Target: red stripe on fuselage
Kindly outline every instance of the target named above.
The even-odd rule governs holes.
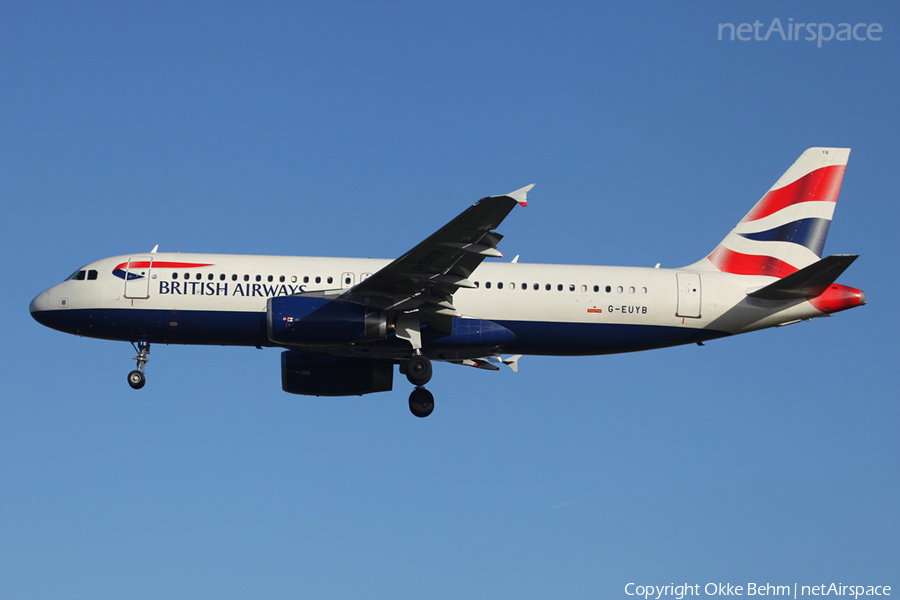
[[[775,213],[784,208],[798,203],[811,201],[836,202],[845,170],[845,165],[833,165],[818,169],[781,188],[769,191],[741,222],[754,221]]]
[[[210,266],[214,266],[213,264],[191,263],[155,261],[152,264],[153,268],[189,268]],[[130,263],[130,268],[147,268],[151,266],[150,261],[138,261]],[[115,267],[114,270],[124,269],[129,263],[125,262]]]

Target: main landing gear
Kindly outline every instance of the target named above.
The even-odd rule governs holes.
[[[429,416],[434,410],[434,396],[423,386],[429,382],[432,376],[432,362],[418,351],[406,362],[406,375],[409,382],[416,386],[409,398],[409,404],[410,410],[414,416],[422,418]]]
[[[128,375],[128,383],[134,389],[140,389],[145,385],[146,379],[143,371],[145,365],[150,361],[147,357],[150,351],[150,344],[148,340],[138,340],[137,344],[132,342],[133,346],[138,353],[134,358],[137,362],[137,369],[132,371]]]

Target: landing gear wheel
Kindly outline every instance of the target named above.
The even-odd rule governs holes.
[[[132,341],[132,345],[138,353],[134,358],[137,362],[137,369],[132,371],[128,375],[128,383],[134,389],[140,389],[145,385],[146,381],[145,376],[143,372],[145,365],[149,362],[148,355],[150,351],[150,342],[145,339],[139,339],[136,344]]]
[[[145,384],[146,380],[144,375],[141,371],[137,370],[132,370],[128,375],[128,382],[130,386],[134,389],[138,389],[142,388]]]
[[[410,383],[416,386],[422,386],[428,383],[432,376],[432,368],[431,361],[425,356],[420,354],[416,354],[409,359],[406,368],[406,374]]]
[[[410,394],[409,401],[410,410],[415,417],[423,418],[428,416],[434,411],[434,397],[428,390],[422,387],[418,387]]]

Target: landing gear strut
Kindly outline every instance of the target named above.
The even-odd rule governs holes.
[[[427,417],[434,411],[434,396],[427,390],[423,386],[429,382],[432,376],[432,368],[431,361],[418,350],[406,363],[406,375],[409,382],[416,386],[409,398],[409,404],[412,414],[421,418]]]
[[[143,371],[145,365],[150,361],[147,357],[150,351],[150,344],[148,340],[138,340],[137,345],[133,341],[132,344],[138,354],[137,356],[133,357],[137,362],[137,369],[132,371],[128,375],[128,383],[134,389],[140,389],[145,385],[146,379]]]

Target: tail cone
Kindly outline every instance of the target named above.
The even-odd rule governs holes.
[[[829,288],[820,295],[809,300],[817,310],[828,314],[845,310],[866,304],[865,293],[858,289],[838,284],[832,284]]]

